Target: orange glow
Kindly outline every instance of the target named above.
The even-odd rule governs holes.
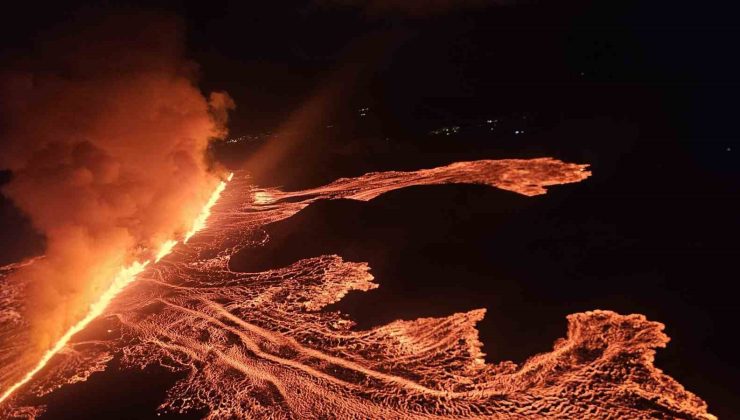
[[[273,198],[268,191],[258,191],[253,194],[253,198],[254,204],[258,205],[262,205],[269,204],[273,201]]]
[[[221,181],[211,196],[209,200],[203,208],[198,216],[195,220],[191,229],[185,236],[183,242],[187,243],[194,234],[206,227],[206,222],[211,212],[211,208],[215,205],[226,186],[226,183],[230,181],[233,177],[233,173],[230,173],[225,181]]]
[[[179,241],[173,240],[169,240],[167,241],[161,245],[160,249],[157,254],[155,259],[155,263],[160,261],[162,258],[171,253],[171,252],[174,247],[178,242]]]
[[[111,354],[119,350],[128,356],[122,367],[164,366],[185,374],[168,390],[157,414],[193,414],[196,409],[206,418],[397,418],[401,419],[492,418],[651,418],[661,413],[671,418],[716,420],[704,402],[654,365],[656,350],[669,343],[663,325],[638,314],[624,315],[599,309],[567,316],[568,333],[556,341],[552,349],[518,362],[487,363],[477,324],[483,320],[486,310],[478,308],[445,316],[398,320],[363,330],[341,312],[326,309],[351,293],[378,289],[368,262],[344,260],[340,255],[323,255],[300,259],[286,266],[261,271],[229,268],[231,256],[254,243],[255,232],[272,223],[286,220],[319,200],[347,200],[368,201],[395,190],[420,185],[451,184],[482,184],[529,196],[545,194],[550,186],[584,181],[591,175],[587,165],[567,163],[552,158],[459,162],[441,167],[411,171],[375,172],[308,189],[288,192],[275,188],[256,189],[247,182],[234,182],[227,198],[218,198],[224,189],[220,184],[202,210],[208,212],[209,232],[198,239],[197,246],[183,246],[156,278],[142,275],[142,289],[115,303],[115,314],[125,339],[110,340],[106,345],[80,348],[86,357],[68,358],[65,370],[35,368],[16,389],[35,375],[36,394],[88,379],[92,373],[104,370]],[[44,410],[40,407],[9,407],[25,413]],[[161,254],[175,246],[164,242]],[[157,308],[152,308],[152,296],[157,296]],[[97,366],[89,361],[102,360]]]
[[[20,380],[14,384],[4,392],[0,398],[0,402],[4,401],[16,390],[32,379],[51,359],[58,352],[64,347],[75,334],[83,330],[92,321],[104,311],[113,298],[117,295],[129,284],[134,281],[137,275],[151,262],[148,260],[142,263],[136,262],[129,266],[122,269],[116,276],[110,286],[100,297],[97,301],[90,305],[89,311],[86,316],[71,327],[50,349],[46,351],[37,365]]]
[[[115,277],[110,285],[97,300],[91,304],[85,317],[70,327],[62,337],[49,349],[43,355],[37,364],[22,378],[7,389],[0,397],[0,404],[4,401],[19,388],[31,380],[38,372],[42,370],[57,353],[64,348],[73,336],[84,329],[96,318],[103,313],[113,299],[130,284],[135,281],[138,275],[150,264],[151,260],[147,260],[143,262],[135,262],[129,266],[122,268]],[[232,172],[225,181],[221,181],[202,210],[184,242],[203,228],[213,206],[225,188],[227,182],[233,178]],[[161,245],[155,259],[155,263],[165,256],[169,254],[178,242],[174,240],[168,240]]]

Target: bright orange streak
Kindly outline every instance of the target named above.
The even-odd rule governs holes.
[[[1,403],[16,390],[26,383],[48,363],[54,355],[62,349],[76,333],[82,330],[93,320],[103,312],[113,298],[117,295],[141,273],[150,261],[148,260],[142,263],[136,262],[128,267],[123,268],[116,276],[110,286],[101,296],[97,301],[90,305],[89,311],[86,316],[75,324],[55,343],[53,347],[46,351],[41,359],[34,368],[30,371],[20,380],[6,390],[0,398]]]
[[[174,247],[178,242],[179,241],[173,240],[169,240],[167,241],[161,245],[160,250],[159,250],[155,259],[155,263],[160,261],[163,257],[171,253],[171,252]]]
[[[105,290],[98,300],[90,305],[88,312],[85,317],[72,326],[50,349],[46,351],[38,363],[21,379],[6,390],[0,397],[0,403],[6,400],[11,394],[31,380],[37,373],[43,369],[56,353],[66,346],[66,345],[75,334],[83,330],[96,318],[103,312],[114,298],[130,284],[134,281],[151,261],[147,260],[142,263],[136,262],[129,266],[121,269],[114,279],[109,288]],[[221,181],[204,207],[184,241],[185,242],[197,232],[203,228],[212,208],[225,188],[227,182],[233,178],[232,172],[225,181]],[[169,254],[177,243],[177,240],[169,240],[162,244],[155,259],[155,263],[165,256]]]
[[[212,194],[209,200],[203,208],[198,216],[195,220],[191,229],[185,236],[183,242],[187,243],[194,234],[206,227],[206,221],[210,215],[211,209],[218,199],[225,188],[227,182],[229,182],[233,177],[233,173],[230,173],[225,181],[221,181],[214,192]]]

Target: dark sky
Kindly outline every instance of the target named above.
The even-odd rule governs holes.
[[[324,202],[268,229],[273,241],[264,249],[245,252],[237,262],[244,270],[332,252],[369,263],[381,287],[374,292],[351,294],[337,306],[367,327],[404,317],[439,315],[479,307],[490,309],[480,331],[490,360],[519,360],[549,349],[556,338],[565,334],[565,314],[597,308],[640,313],[665,324],[672,343],[658,354],[657,365],[708,402],[711,412],[727,419],[740,409],[735,398],[740,367],[734,343],[739,308],[736,282],[740,227],[740,146],[737,123],[740,64],[736,51],[740,36],[735,11],[701,2],[629,1],[532,1],[411,16],[399,12],[369,13],[362,8],[327,3],[218,1],[146,5],[182,17],[187,27],[187,54],[199,63],[204,90],[227,90],[238,104],[231,123],[232,137],[254,136],[252,143],[216,146],[215,154],[228,165],[240,166],[312,98],[326,94],[330,98],[281,161],[256,177],[264,184],[300,188],[374,170],[419,168],[464,159],[550,156],[592,164],[593,178],[581,184],[554,188],[549,195],[532,199],[474,186],[419,187],[395,192],[370,203]],[[32,41],[89,6],[23,4],[1,17],[2,58],[32,51]],[[3,200],[0,239],[2,263],[11,262],[43,246],[9,203]],[[109,2],[99,10],[120,14],[143,5]],[[433,129],[460,126],[454,135],[433,135]],[[498,120],[493,133],[486,121]],[[306,240],[317,246],[306,250]]]

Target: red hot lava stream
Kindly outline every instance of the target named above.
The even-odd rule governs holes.
[[[135,262],[129,266],[122,268],[112,281],[110,285],[95,302],[91,304],[85,316],[66,331],[51,348],[47,350],[37,364],[17,382],[6,389],[0,398],[0,403],[4,402],[9,396],[32,379],[37,373],[41,371],[56,354],[66,346],[74,335],[83,330],[96,318],[104,312],[114,298],[120,294],[125,288],[135,281],[138,275],[150,264],[151,260],[146,260],[142,262]],[[184,238],[184,242],[188,241],[193,235],[204,228],[212,207],[215,205],[226,186],[226,183],[232,179],[234,173],[230,173],[226,181],[221,181],[211,195],[190,229]],[[156,255],[155,262],[169,254],[178,242],[174,240],[168,240],[161,245]]]

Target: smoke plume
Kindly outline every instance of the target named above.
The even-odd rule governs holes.
[[[13,274],[29,285],[28,315],[36,354],[46,349],[82,316],[123,266],[151,257],[162,243],[185,233],[218,181],[217,171],[206,158],[209,140],[224,135],[227,113],[234,105],[227,93],[213,93],[206,98],[195,84],[196,66],[184,58],[181,26],[178,20],[157,15],[127,12],[122,14],[81,18],[73,27],[59,28],[39,43],[33,53],[5,68],[0,76],[0,112],[1,124],[0,167],[12,169],[13,179],[2,192],[29,216],[35,228],[45,235],[47,244],[45,257]]]

